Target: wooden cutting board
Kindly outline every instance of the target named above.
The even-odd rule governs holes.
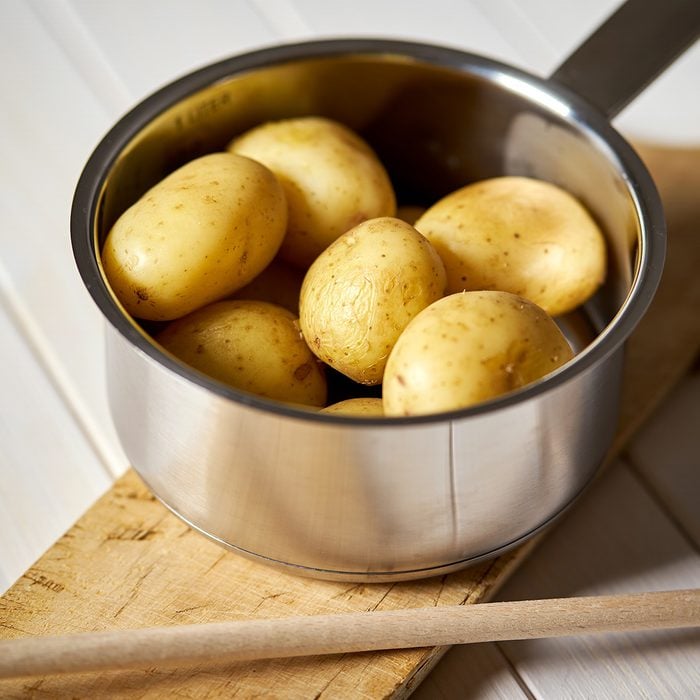
[[[156,501],[136,475],[129,471],[0,598],[0,638],[266,617],[472,603],[488,600],[536,544],[537,538],[507,554],[458,573],[416,582],[360,584],[328,582],[300,578],[250,561],[224,550],[191,530]],[[413,650],[229,664],[174,670],[151,668],[145,671],[86,674],[0,682],[0,697],[86,698],[91,697],[253,697],[313,698],[326,697],[406,697],[443,654],[443,647]],[[659,185],[666,206],[670,235],[669,252],[663,282],[651,309],[629,342],[619,431],[611,456],[620,452],[626,441],[696,359],[700,341],[700,151],[675,151],[649,148],[640,149]]]

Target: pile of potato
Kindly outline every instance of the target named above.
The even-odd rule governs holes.
[[[603,282],[606,266],[604,235],[577,199],[550,183],[522,177],[500,177],[473,183],[446,196],[426,210],[398,207],[387,171],[367,143],[345,126],[325,118],[307,117],[264,124],[232,140],[226,152],[209,154],[187,163],[150,189],[116,221],[104,244],[101,261],[112,291],[127,312],[137,319],[170,322],[154,338],[165,349],[199,371],[239,389],[279,401],[341,414],[401,416],[435,413],[467,407],[534,382],[568,361],[574,354],[552,317],[570,311],[587,300]],[[357,383],[357,397],[326,407],[328,366]],[[363,396],[360,385],[381,385],[382,399]]]

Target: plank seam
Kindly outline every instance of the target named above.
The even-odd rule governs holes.
[[[42,2],[38,0],[29,0],[27,4],[41,26],[54,41],[90,92],[103,107],[108,115],[115,115],[124,112],[134,102],[134,96],[107,58],[92,35],[89,29],[75,10],[66,0],[55,0],[51,2]]]
[[[521,675],[512,661],[507,654],[503,647],[500,643],[494,642],[493,645],[503,660],[507,668],[523,693],[528,700],[537,700],[537,697],[526,681]]]
[[[520,56],[525,70],[532,70],[533,66],[539,67],[555,65],[557,57],[557,51],[548,38],[527,13],[522,10],[518,3],[511,0],[499,3],[494,3],[487,0],[473,0],[473,5],[503,39]]]
[[[249,6],[275,35],[285,40],[290,39],[310,38],[316,35],[310,26],[291,1],[287,0],[248,0]]]
[[[74,387],[64,368],[52,349],[50,343],[36,323],[31,313],[15,289],[3,264],[0,261],[0,305],[24,341],[61,402],[75,422],[78,430],[83,436],[95,456],[100,467],[111,483],[126,465],[117,464],[118,460],[110,456],[111,449],[107,439],[102,435],[84,402]]]
[[[687,544],[689,545],[694,552],[700,554],[700,543],[695,540],[692,534],[685,526],[675,513],[670,505],[663,496],[656,488],[653,483],[646,475],[643,470],[639,468],[629,451],[624,451],[621,457],[628,467],[631,474],[639,483],[642,488],[673,525]]]

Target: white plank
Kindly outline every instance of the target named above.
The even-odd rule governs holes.
[[[107,114],[114,117],[126,111],[134,102],[134,97],[120,76],[110,64],[87,26],[81,21],[68,0],[53,0],[47,3],[42,0],[26,0],[33,13],[37,26],[42,28],[64,55],[77,77],[102,106]]]
[[[668,510],[700,550],[700,371],[689,376],[679,385],[630,446],[629,453],[634,467],[657,494]]]
[[[532,555],[524,563],[499,594],[499,599],[522,599],[535,594],[539,597],[595,593],[622,593],[656,589],[700,585],[700,557],[656,503],[626,464],[620,460],[595,483],[559,524],[550,531]]]
[[[298,41],[314,38],[314,34],[310,27],[298,10],[294,0],[249,0],[251,6],[281,41]]]
[[[45,367],[49,367],[76,415],[98,443],[101,458],[115,474],[122,472],[127,462],[118,446],[107,411],[103,381],[102,319],[79,279],[71,254],[69,234],[69,213],[75,183],[89,153],[109,123],[110,116],[83,83],[63,51],[42,28],[27,3],[7,1],[3,5],[3,21],[0,25],[0,90],[5,97],[0,115],[0,151],[4,165],[0,172],[0,254],[9,279],[6,290],[32,344],[38,349]]]
[[[593,487],[588,495],[546,539],[501,591],[498,599],[520,599],[700,587],[700,557],[624,464],[619,464]],[[499,646],[536,697],[548,698],[581,697],[695,697],[700,689],[700,634],[695,630],[593,636],[563,639],[505,643]]]
[[[507,41],[519,47],[527,66],[539,73],[546,75],[556,68],[559,62],[594,31],[623,0],[588,0],[584,4],[578,0],[559,0],[555,5],[549,0],[475,0],[475,4],[488,16]]]
[[[69,0],[73,11],[72,16],[66,18],[67,23],[81,22],[91,38],[91,45],[84,58],[90,59],[97,46],[102,58],[118,76],[134,98],[140,98],[166,83],[193,69],[234,54],[272,43],[278,38],[275,32],[245,0],[208,0],[201,2],[186,0],[123,0],[117,3],[106,0]]]
[[[426,679],[426,697],[438,697],[448,700],[467,697],[482,700],[517,696],[514,685],[538,698],[694,697],[700,686],[700,634],[693,630],[611,635],[454,647]],[[682,588],[700,586],[700,558],[626,465],[620,462],[585,494],[581,501],[552,531],[500,591],[496,599],[509,600]]]
[[[458,0],[433,0],[428,4],[421,0],[409,0],[399,3],[388,0],[356,0],[351,3],[327,2],[323,0],[295,0],[294,4],[306,23],[314,33],[325,36],[360,36],[393,37],[455,46],[464,50],[481,53],[510,62],[522,63],[523,59],[475,3]]]
[[[104,470],[95,468],[96,457],[46,375],[37,364],[32,350],[18,331],[5,307],[0,303],[0,384],[3,390],[0,405],[0,536],[0,592],[4,590],[83,513],[87,504],[91,503],[109,487],[111,481]]]
[[[508,664],[497,645],[493,644],[476,644],[470,646],[466,652],[461,647],[454,647],[447,652],[438,665],[426,678],[411,696],[412,700],[450,700],[454,699],[467,700],[471,699],[488,700],[514,700],[531,697]]]
[[[565,56],[599,26],[619,2],[615,0],[591,0],[583,4],[578,0],[561,0],[554,5],[548,0],[474,0],[474,3],[493,24],[509,44],[516,47],[521,58],[520,66],[543,76],[550,74]]]

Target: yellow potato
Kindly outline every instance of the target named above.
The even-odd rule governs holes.
[[[372,385],[381,383],[387,357],[400,334],[414,315],[444,294],[445,272],[442,262],[428,241],[411,226],[395,218],[383,217],[361,223],[340,237],[322,253],[308,270],[303,282],[300,300],[300,324],[305,338],[315,355],[358,383]]]
[[[286,309],[266,302],[243,300],[228,300],[211,304],[169,324],[156,338],[161,345],[184,362],[211,377],[241,390],[279,401],[318,407],[325,405],[327,390],[324,371],[302,338],[295,315]]]
[[[304,274],[299,269],[276,258],[253,280],[234,294],[232,298],[265,301],[282,306],[298,315],[300,292]]]
[[[506,292],[484,291],[480,292],[461,292],[442,298],[421,312],[408,326],[398,340],[387,362],[383,387],[383,403],[386,416],[404,416],[436,413],[464,408],[522,387],[544,376],[569,360],[573,354],[568,342],[549,315],[533,303]]]
[[[228,153],[215,153],[193,160],[171,174],[147,192],[117,220],[106,240],[102,253],[105,274],[115,294],[129,313],[138,318],[153,320],[169,320],[180,317],[215,300],[225,297],[246,284],[265,268],[279,249],[286,228],[286,204],[281,186],[269,169],[249,159]]]
[[[431,241],[445,263],[448,279],[448,293],[484,289],[508,291],[531,300],[553,315],[565,313],[586,301],[603,282],[606,270],[606,249],[603,234],[585,208],[570,194],[550,183],[525,177],[500,177],[475,183],[450,194],[435,204],[415,223],[415,227]]]
[[[395,197],[390,180],[382,164],[367,143],[347,127],[328,119],[317,117],[303,117],[264,124],[236,138],[229,146],[229,150],[257,160],[269,167],[283,184],[288,204],[288,229],[280,254],[286,260],[305,269],[336,238],[362,221],[381,216],[394,216],[396,208]]]
[[[322,409],[320,413],[338,414],[359,416],[372,417],[383,416],[384,414],[381,399],[372,397],[358,397],[340,401]]]

